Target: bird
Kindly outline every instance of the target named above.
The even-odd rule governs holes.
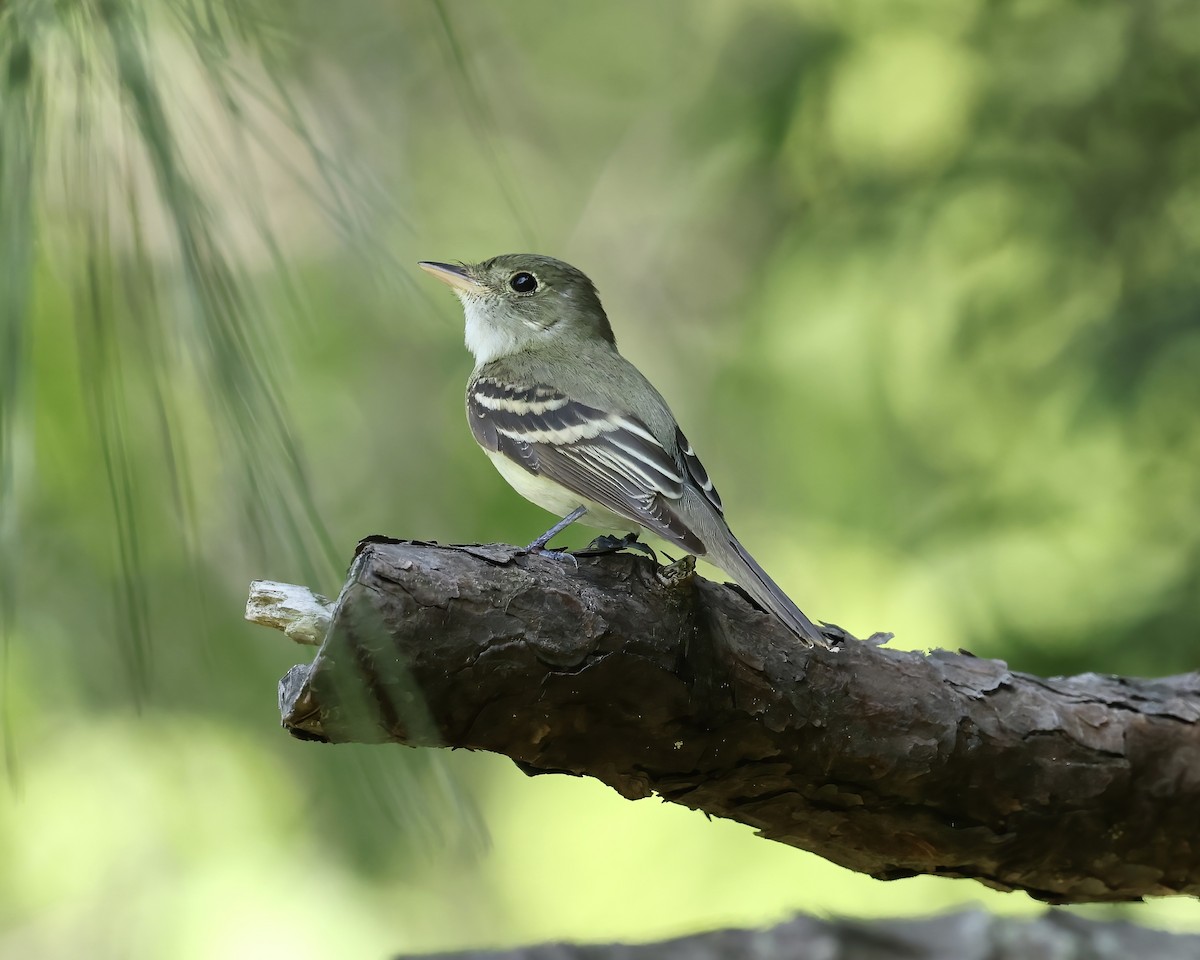
[[[562,529],[576,521],[604,530],[649,533],[720,568],[807,646],[831,648],[823,633],[776,584],[731,532],[716,488],[661,394],[617,349],[615,336],[594,284],[581,270],[553,257],[535,254],[503,254],[477,263],[420,261],[419,267],[451,287],[465,310],[465,344],[476,360],[466,391],[467,416],[473,435],[504,479],[522,496],[561,519],[525,549],[540,552]]]

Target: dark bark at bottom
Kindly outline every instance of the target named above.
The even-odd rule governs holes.
[[[1054,910],[1034,920],[992,917],[978,910],[919,920],[829,921],[801,916],[767,930],[723,930],[640,945],[551,943],[506,950],[453,952],[425,956],[430,960],[578,960],[804,960],[822,958],[842,960],[1087,960],[1196,960],[1200,955],[1200,935],[1174,935],[1121,922],[1096,922]]]
[[[1046,680],[1012,671],[1003,663],[939,650],[924,656],[850,639],[833,652],[800,648],[783,626],[754,608],[736,590],[692,577],[674,581],[647,559],[625,554],[570,562],[520,554],[504,546],[446,548],[427,544],[370,542],[362,547],[337,605],[331,630],[312,665],[294,668],[280,685],[284,725],[297,736],[334,741],[392,742],[489,750],[507,755],[529,773],[562,772],[596,777],[630,799],[654,795],[753,826],[764,835],[884,880],[918,874],[972,878],[1055,902],[1130,901],[1147,895],[1200,894],[1200,675],[1145,680],[1087,675]]]

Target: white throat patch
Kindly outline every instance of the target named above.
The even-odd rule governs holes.
[[[461,295],[460,299],[463,305],[465,317],[465,345],[474,356],[477,368],[494,360],[515,353],[522,345],[522,341],[490,315],[485,301],[468,295]]]

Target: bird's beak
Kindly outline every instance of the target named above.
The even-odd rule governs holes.
[[[470,277],[465,266],[461,265],[427,261],[418,262],[419,267],[456,290],[478,294],[485,292],[483,287]]]

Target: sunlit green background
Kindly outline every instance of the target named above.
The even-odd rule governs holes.
[[[914,915],[976,902],[998,912],[1035,912],[1033,901],[968,883],[922,878],[883,884],[657,800],[629,803],[591,781],[526,777],[500,758],[293,742],[278,727],[275,680],[308,652],[240,620],[248,581],[265,576],[335,592],[356,540],[371,533],[451,541],[528,541],[550,518],[511,493],[475,448],[462,416],[462,388],[470,367],[455,299],[414,268],[415,259],[473,259],[530,248],[575,262],[597,281],[623,349],[662,388],[719,486],[735,531],[807,612],[861,634],[891,629],[900,646],[966,648],[1034,672],[1174,673],[1196,668],[1200,594],[1200,7],[1192,0],[1109,3],[959,0],[732,2],[287,3],[268,0],[12,0],[0,3],[0,562],[5,780],[0,793],[0,957],[350,958],[551,938],[631,940],[815,914]],[[1195,903],[1167,901],[1120,910],[1139,922],[1200,929]]]

